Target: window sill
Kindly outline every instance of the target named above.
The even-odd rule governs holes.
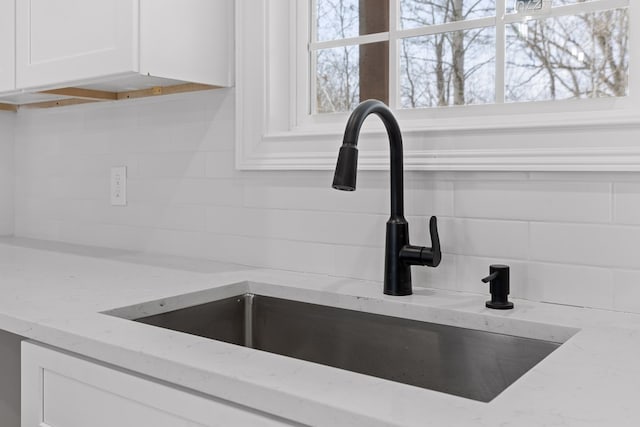
[[[640,114],[594,114],[550,116],[541,121],[539,117],[529,120],[522,119],[506,121],[504,115],[500,120],[475,118],[463,124],[449,120],[439,121],[426,128],[423,120],[400,120],[405,149],[404,160],[406,170],[453,171],[640,171],[640,148],[636,143],[640,130]],[[253,143],[238,145],[236,166],[242,170],[330,170],[334,168],[347,116],[341,114],[331,123],[319,123],[303,126],[287,131],[275,131],[253,136]],[[386,133],[376,118],[370,118],[374,123],[363,130],[359,147],[359,168],[365,170],[387,170],[389,166]],[[238,120],[238,136],[247,130],[242,124],[242,120]]]

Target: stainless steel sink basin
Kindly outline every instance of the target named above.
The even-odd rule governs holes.
[[[558,347],[559,343],[524,338],[405,319],[251,294],[237,296],[134,320],[144,323],[347,370],[481,401],[488,402]]]

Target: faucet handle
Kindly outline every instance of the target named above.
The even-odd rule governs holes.
[[[429,223],[429,227],[431,242],[431,255],[430,259],[426,259],[425,265],[433,267],[437,267],[440,263],[442,258],[441,251],[439,236],[437,225],[437,216],[431,216]]]
[[[435,216],[430,217],[429,227],[432,247],[417,246],[411,245],[406,245],[401,248],[399,256],[401,260],[410,265],[421,265],[433,267],[437,267],[441,261],[441,253],[439,237],[437,227],[437,220]]]

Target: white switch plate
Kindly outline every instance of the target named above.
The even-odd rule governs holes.
[[[126,166],[117,166],[111,168],[110,193],[111,206],[126,206],[127,202],[127,198],[126,185],[127,181]]]

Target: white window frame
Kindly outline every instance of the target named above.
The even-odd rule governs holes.
[[[402,129],[405,145],[405,166],[407,170],[636,171],[640,171],[640,145],[635,141],[640,135],[640,89],[640,56],[630,55],[629,97],[435,108],[394,111]],[[309,115],[311,70],[308,57],[310,2],[303,0],[236,0],[236,167],[245,170],[326,170],[334,167],[348,113]],[[367,141],[361,144],[359,169],[388,169],[388,150],[383,127],[370,118],[364,131]],[[629,43],[633,53],[640,52],[640,11],[629,11],[630,25]],[[613,135],[597,141],[580,137],[590,130],[601,135]],[[398,0],[390,0],[392,27],[397,21]],[[397,37],[391,36],[389,47],[391,58],[397,55]],[[629,5],[631,0],[600,0],[617,7]],[[397,88],[390,87],[390,107],[395,108]],[[390,65],[389,80],[397,82],[397,68]],[[497,7],[504,7],[505,0],[497,0]],[[466,143],[445,143],[458,138]],[[507,135],[514,144],[504,144]],[[357,37],[377,39],[380,35]],[[494,19],[515,19],[508,15]],[[420,29],[406,31],[424,32]]]

